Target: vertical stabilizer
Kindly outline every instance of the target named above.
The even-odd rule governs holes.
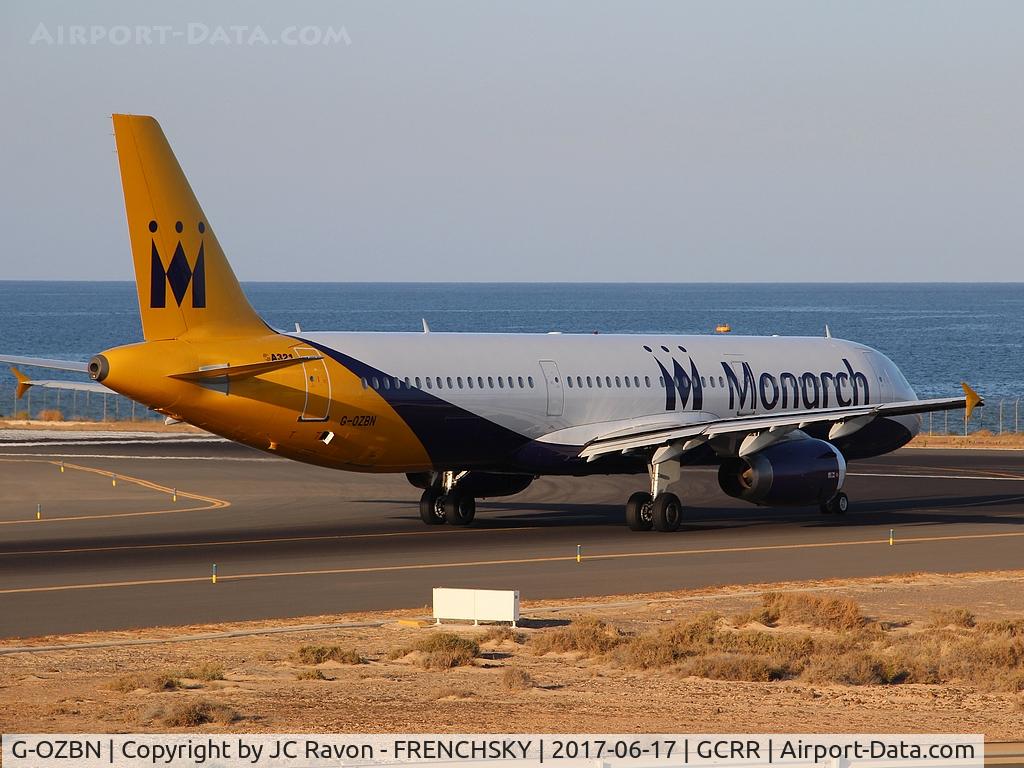
[[[264,334],[269,330],[249,304],[196,198],[157,121],[149,116],[113,115],[113,121],[144,336],[147,341],[182,337],[229,338]]]

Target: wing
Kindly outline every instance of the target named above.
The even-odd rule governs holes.
[[[830,423],[829,438],[836,439],[852,434],[876,418],[965,408],[969,417],[972,410],[984,401],[964,382],[964,397],[906,401],[883,404],[785,412],[776,414],[735,417],[666,426],[663,417],[645,422],[640,420],[611,432],[595,437],[586,443],[579,456],[590,461],[607,454],[645,449],[657,449],[656,459],[663,461],[681,454],[686,450],[723,435],[744,436],[739,449],[739,455],[749,455],[773,443],[787,432],[814,424]]]

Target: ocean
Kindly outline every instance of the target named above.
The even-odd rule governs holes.
[[[880,350],[896,362],[921,397],[956,395],[961,379],[972,383],[988,400],[986,421],[994,427],[997,402],[1004,399],[1012,427],[1014,402],[1024,394],[1024,283],[934,284],[786,284],[290,283],[245,283],[244,288],[256,310],[271,326],[292,331],[297,321],[304,330],[419,331],[424,317],[434,332],[514,332],[711,334],[718,323],[730,323],[734,334],[822,336],[827,323],[834,336],[859,341]],[[110,346],[142,340],[133,282],[0,281],[0,348],[4,353],[83,360]],[[13,376],[0,374],[0,416],[26,410],[27,402],[13,403]],[[95,416],[100,405],[94,396],[87,405],[64,391],[59,407]],[[32,412],[56,406],[56,392],[33,392]],[[126,416],[127,403],[114,404],[107,402],[109,415]],[[35,376],[57,378],[57,374],[35,371]]]

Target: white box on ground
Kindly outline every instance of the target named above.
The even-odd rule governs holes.
[[[515,626],[520,617],[520,598],[518,590],[487,590],[444,588],[433,588],[433,616],[438,624],[444,619],[472,621],[475,625],[482,621],[506,621]]]

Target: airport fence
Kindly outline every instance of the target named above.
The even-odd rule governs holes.
[[[31,388],[21,400],[15,399],[15,387],[9,382],[0,385],[0,418],[60,421],[161,421],[164,417],[122,396],[112,393]],[[962,435],[983,432],[989,434],[1020,434],[1024,428],[1023,396],[987,396],[985,406],[975,410],[970,422],[965,424],[963,410],[923,414],[922,433],[930,435]]]

